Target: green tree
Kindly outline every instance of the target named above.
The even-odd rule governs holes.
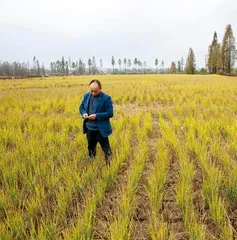
[[[218,43],[217,34],[215,31],[213,38],[213,40],[210,46],[209,47],[208,55],[207,66],[210,73],[217,73],[220,67],[220,44]]]
[[[220,62],[223,72],[228,73],[230,73],[233,68],[235,64],[237,54],[236,50],[235,39],[233,35],[233,31],[232,30],[231,25],[227,25],[221,48],[221,58]]]
[[[176,73],[176,66],[175,62],[172,62],[171,64],[170,71],[171,75],[172,74]]]
[[[194,74],[196,69],[195,59],[195,55],[193,50],[191,47],[189,50],[188,56],[186,62],[186,66],[185,70],[187,74]]]

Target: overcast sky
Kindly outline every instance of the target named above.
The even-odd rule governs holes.
[[[157,57],[160,64],[163,59],[166,67],[170,67],[171,61],[178,61],[182,56],[186,60],[189,48],[192,47],[196,56],[198,68],[203,67],[205,62],[205,55],[212,40],[214,31],[218,32],[218,40],[222,41],[226,25],[231,23],[235,38],[237,38],[237,0],[147,0],[143,1],[138,0],[41,0],[0,0],[0,60],[13,61],[17,60],[21,62],[33,59],[33,55],[41,62],[48,66],[51,61],[55,61],[63,56],[68,59],[69,55],[73,61],[80,58],[86,62],[95,55],[97,66],[101,57],[105,67],[111,67],[111,57],[114,56],[117,64],[119,58],[129,58],[133,61],[135,57],[142,61],[146,61],[148,66],[154,66],[154,61]]]

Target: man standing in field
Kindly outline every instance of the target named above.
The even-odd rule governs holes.
[[[101,91],[102,88],[100,80],[93,79],[89,84],[90,92],[86,93],[81,104],[79,108],[80,113],[84,119],[83,126],[83,132],[87,134],[88,149],[89,157],[93,159],[96,155],[96,146],[98,141],[103,151],[105,156],[105,162],[109,166],[112,153],[108,137],[112,132],[111,124],[109,120],[113,115],[113,105],[112,100],[110,96]]]

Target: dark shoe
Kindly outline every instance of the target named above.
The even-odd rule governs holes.
[[[88,156],[88,160],[92,162],[95,160],[95,156]]]
[[[107,156],[106,158],[105,156],[105,162],[107,166],[110,166],[111,160],[111,156]]]

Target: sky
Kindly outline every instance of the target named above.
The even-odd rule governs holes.
[[[237,0],[143,0],[37,0],[0,0],[0,61],[32,61],[34,56],[48,67],[51,61],[61,60],[63,55],[66,60],[70,58],[75,61],[81,58],[86,64],[89,58],[95,57],[98,66],[101,58],[105,67],[111,67],[111,59],[114,55],[117,67],[119,58],[132,60],[136,57],[143,62],[146,61],[147,66],[154,67],[155,58],[159,59],[159,65],[164,61],[165,67],[170,67],[172,61],[177,62],[183,57],[185,62],[191,46],[195,52],[197,69],[205,66],[205,56],[216,30],[219,42],[222,41],[227,24],[231,24],[235,38],[237,38]]]

